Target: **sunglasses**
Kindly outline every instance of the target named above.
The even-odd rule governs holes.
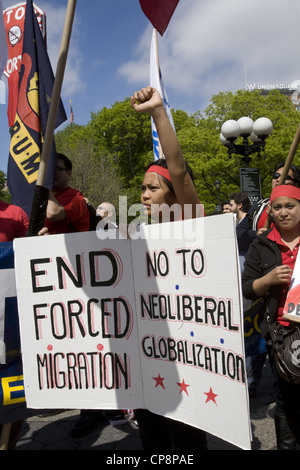
[[[277,179],[281,177],[281,174],[279,173],[275,173],[272,178],[273,179]],[[287,181],[294,181],[294,179],[289,175],[287,175],[286,178]]]

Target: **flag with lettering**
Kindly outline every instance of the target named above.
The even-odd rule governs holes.
[[[15,277],[15,270],[13,242],[0,242],[0,425],[28,418],[41,412],[41,410],[32,410],[27,408],[26,404],[23,374],[23,368],[20,341],[19,320],[17,300],[17,293]]]
[[[1,291],[0,300],[0,424],[7,422],[11,422],[11,413],[15,414],[17,409],[19,413],[19,405],[24,405],[25,401],[20,345],[19,327],[18,316],[15,277],[13,243],[11,242],[0,243],[0,293]]]
[[[157,48],[157,37],[155,29],[153,29],[152,39],[151,43],[150,62],[150,86],[154,87],[160,94],[167,114],[170,122],[175,132],[175,126],[173,120],[172,114],[169,103],[166,90],[165,88],[161,71],[159,64]],[[158,135],[156,127],[154,122],[151,117],[152,133],[153,145],[154,157],[154,161],[160,158],[164,158],[162,151],[160,147]]]
[[[5,31],[4,20],[3,13],[2,0],[0,0],[0,13],[1,11],[0,18],[0,80],[4,69],[5,69],[8,57],[8,48]]]
[[[140,5],[144,13],[149,20],[157,31],[162,35],[163,35],[177,6],[180,0],[140,0]]]
[[[22,61],[20,73],[18,101],[15,123],[11,131],[11,141],[8,165],[7,180],[13,203],[23,208],[29,217],[30,215],[35,187],[38,174],[43,141],[45,133],[54,80],[54,76],[43,38],[33,8],[33,0],[28,0],[26,7],[23,46]],[[45,183],[46,188],[51,189],[55,178],[56,157],[55,146],[53,142]],[[55,128],[68,119],[61,101],[58,110]]]

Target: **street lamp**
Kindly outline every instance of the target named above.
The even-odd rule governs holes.
[[[220,139],[223,145],[227,147],[229,158],[233,154],[242,155],[246,167],[248,167],[251,159],[250,154],[257,153],[260,157],[260,152],[264,150],[266,138],[272,133],[273,125],[270,119],[262,117],[253,122],[251,118],[247,117],[243,117],[236,121],[231,119],[227,121],[222,125]],[[242,137],[243,141],[241,145],[236,144],[238,137]],[[248,142],[249,140],[253,143],[252,144]]]
[[[214,185],[216,189],[217,193],[218,207],[217,205],[215,209],[217,212],[221,212],[220,197],[220,190],[221,182],[217,179],[214,184]]]

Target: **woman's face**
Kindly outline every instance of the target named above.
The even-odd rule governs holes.
[[[288,197],[282,197],[284,196],[276,198],[271,205],[271,211],[273,215],[273,219],[276,224],[281,230],[290,231],[294,229],[298,226],[300,230],[300,203],[298,200]]]
[[[162,216],[161,211],[158,210],[158,205],[167,204],[165,205],[171,206],[177,202],[176,196],[170,190],[161,177],[157,174],[153,172],[147,172],[144,177],[144,179],[141,188],[141,202],[143,205],[144,210],[144,214],[147,215],[153,219],[159,221],[161,221]]]
[[[279,180],[284,169],[284,167],[280,167],[273,176],[272,181],[272,189],[277,186],[279,185]],[[292,169],[290,169],[288,173],[287,178],[285,182],[285,184],[293,184],[294,180],[294,174]]]

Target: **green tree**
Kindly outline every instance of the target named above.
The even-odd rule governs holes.
[[[6,183],[6,176],[4,172],[2,171],[0,171],[0,199],[8,203],[11,203],[11,196],[7,188]]]
[[[148,115],[139,114],[133,111],[128,98],[123,101],[114,103],[111,108],[104,108],[97,113],[92,113],[90,123],[96,143],[107,149],[122,172],[126,187],[130,187],[130,182],[145,165],[147,158],[147,154],[152,147],[151,130],[151,123]]]
[[[240,168],[244,166],[239,156],[228,157],[227,150],[221,143],[219,138],[222,125],[228,119],[238,119],[243,116],[247,116],[255,120],[260,117],[268,117],[273,123],[274,128],[267,140],[264,154],[259,159],[255,154],[252,158],[250,166],[259,168],[261,176],[263,197],[267,197],[270,192],[270,176],[275,166],[278,162],[286,159],[300,120],[300,115],[287,97],[275,90],[263,97],[258,91],[245,91],[241,90],[235,93],[229,92],[216,95],[212,97],[209,105],[205,111],[205,116],[195,116],[196,126],[183,129],[177,134],[185,156],[194,170],[199,197],[204,204],[207,213],[213,212],[216,201],[216,192],[214,183],[217,178],[221,181],[221,199],[227,199],[232,191],[240,191]],[[299,150],[294,160],[296,165],[299,164]]]
[[[212,97],[203,115],[199,111],[191,115],[181,110],[172,111],[177,135],[185,157],[193,170],[198,194],[207,214],[213,213],[217,202],[217,194],[214,184],[217,178],[221,181],[220,198],[226,200],[232,192],[240,190],[240,168],[244,166],[241,157],[234,155],[229,159],[226,149],[220,142],[221,125],[228,119],[238,119],[243,116],[248,116],[255,120],[260,117],[268,117],[273,123],[273,131],[266,141],[265,153],[259,158],[254,154],[251,159],[251,167],[259,168],[261,176],[263,197],[267,197],[270,192],[270,176],[274,167],[278,162],[286,159],[300,121],[300,115],[288,98],[276,90],[263,97],[258,91],[248,91],[240,90],[235,93],[231,92],[221,93]],[[124,101],[115,103],[109,108],[104,108],[96,113],[92,113],[90,122],[85,126],[69,126],[56,136],[58,149],[70,155],[75,164],[74,178],[79,189],[93,201],[104,200],[101,196],[111,189],[112,196],[105,198],[111,201],[120,195],[127,195],[129,205],[138,202],[140,198],[140,187],[147,164],[153,160],[153,152],[151,130],[151,121],[149,115],[134,113],[127,97]],[[294,160],[297,166],[300,162],[299,150]]]

